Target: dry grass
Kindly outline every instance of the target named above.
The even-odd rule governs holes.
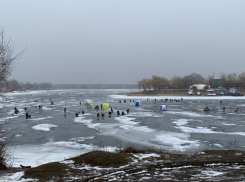
[[[23,178],[35,178],[40,180],[43,181],[51,180],[53,178],[57,180],[58,179],[62,179],[65,175],[66,174],[69,167],[67,164],[63,164],[56,162],[52,163],[45,164],[34,168],[33,168],[26,170],[24,175]]]
[[[67,160],[72,160],[76,163],[74,164],[80,164],[84,163],[88,164],[92,166],[104,166],[102,167],[111,166],[118,166],[126,164],[130,161],[129,156],[125,154],[115,153],[108,152],[104,151],[94,151],[72,158],[71,158]]]

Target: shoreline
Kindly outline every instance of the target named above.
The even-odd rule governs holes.
[[[119,95],[134,96],[178,96],[193,97],[227,97],[243,97],[245,93],[245,92],[241,92],[242,95],[240,96],[221,95],[209,96],[206,95],[206,90],[202,91],[200,91],[202,95],[188,95],[188,90],[176,90],[172,89],[174,90],[160,90],[154,91],[156,90],[144,91],[135,92],[123,93]]]

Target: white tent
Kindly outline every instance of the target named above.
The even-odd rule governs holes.
[[[160,110],[161,111],[167,111],[167,106],[165,105],[161,105]]]

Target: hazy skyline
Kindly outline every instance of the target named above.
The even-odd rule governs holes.
[[[63,83],[90,84],[101,83],[124,83],[135,84],[143,78],[149,78],[153,75],[163,76],[169,78],[175,75],[182,76],[195,72],[205,76],[212,75],[214,71],[217,78],[221,72],[228,73],[240,73],[244,71],[245,45],[245,1],[241,0],[234,1],[220,0],[215,1],[207,0],[198,1],[154,0],[115,1],[111,0],[67,1],[58,0],[46,1],[14,0],[12,1],[2,1],[0,8],[0,28],[4,28],[6,39],[10,38],[15,47],[15,53],[19,52],[27,46],[23,56],[17,61],[17,65],[11,77],[19,81]]]

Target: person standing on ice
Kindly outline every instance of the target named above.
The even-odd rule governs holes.
[[[64,113],[66,113],[66,108],[64,108]]]

